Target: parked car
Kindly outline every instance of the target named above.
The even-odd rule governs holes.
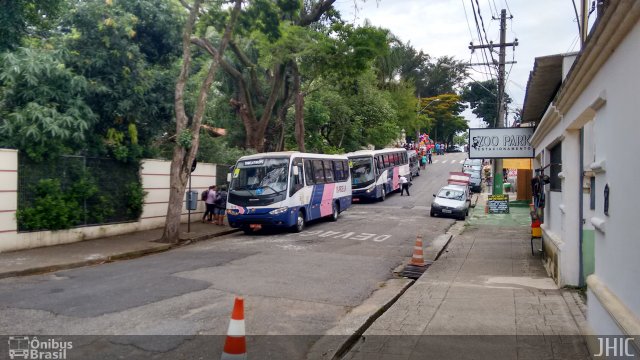
[[[451,216],[460,220],[464,220],[469,211],[470,202],[468,197],[464,188],[458,185],[447,185],[440,189],[437,194],[433,194],[434,198],[431,205],[430,215],[431,217],[438,216]]]
[[[464,171],[466,173],[471,175],[470,180],[470,187],[472,192],[481,192],[481,186],[482,182],[481,177],[481,171],[478,171],[469,169]]]
[[[466,158],[462,166],[462,170],[463,172],[473,166],[479,167],[481,170],[482,166],[482,159],[470,159]]]

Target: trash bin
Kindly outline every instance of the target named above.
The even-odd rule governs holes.
[[[197,210],[198,191],[188,191],[186,194],[186,209],[189,210]]]
[[[511,192],[511,183],[505,183],[503,184],[504,190],[504,192]]]

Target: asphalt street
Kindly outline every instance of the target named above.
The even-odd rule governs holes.
[[[0,330],[1,334],[138,335],[222,335],[226,333],[234,296],[245,297],[246,334],[269,335],[322,335],[393,276],[393,269],[411,256],[416,234],[422,234],[426,244],[449,228],[456,220],[428,217],[432,194],[445,184],[449,171],[460,171],[466,153],[455,153],[437,157],[413,182],[410,196],[402,196],[398,193],[390,194],[384,202],[357,203],[341,214],[337,222],[321,221],[310,223],[300,234],[280,233],[249,235],[237,233],[170,251],[141,258],[41,275],[0,280]]]

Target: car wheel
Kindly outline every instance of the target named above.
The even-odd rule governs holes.
[[[466,216],[469,216],[469,209],[467,209],[466,212]]]
[[[252,229],[246,228],[244,229],[243,230],[244,234],[247,235],[253,235],[254,233],[254,231]]]
[[[305,219],[303,211],[298,211],[296,222],[296,224],[291,228],[292,232],[299,233],[303,231],[305,226]]]
[[[420,170],[418,170],[416,176],[420,176]]]
[[[381,202],[385,201],[386,197],[386,191],[384,185],[382,188],[380,200]]]
[[[330,220],[333,221],[337,221],[337,220],[339,216],[339,206],[338,204],[334,202],[333,207],[332,216],[331,214]]]
[[[430,216],[433,217],[435,217],[435,214],[433,210],[430,211]]]

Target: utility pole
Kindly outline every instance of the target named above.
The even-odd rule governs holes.
[[[498,77],[498,97],[497,101],[498,111],[498,115],[494,127],[499,128],[506,127],[505,94],[505,75],[506,53],[506,46],[512,46],[514,47],[518,45],[517,39],[512,43],[506,43],[506,10],[502,8],[500,19],[500,41],[499,46]],[[503,194],[503,185],[504,181],[503,176],[503,160],[501,159],[494,159],[493,178],[493,194]],[[487,48],[491,51],[495,45],[491,43],[487,45],[475,45],[468,46],[471,50]],[[495,65],[493,64],[481,64],[484,65]]]

